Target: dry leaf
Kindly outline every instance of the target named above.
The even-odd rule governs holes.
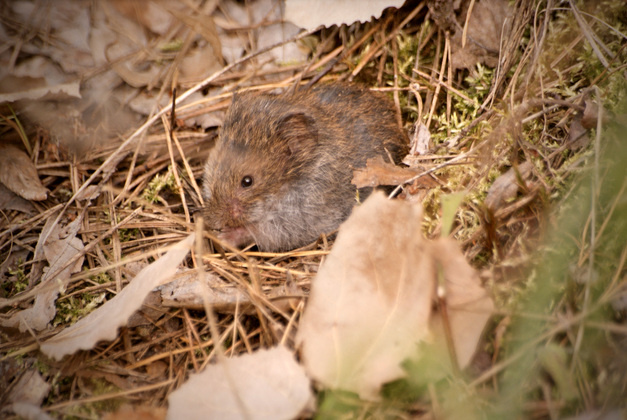
[[[385,162],[381,156],[378,156],[367,160],[366,168],[359,168],[354,170],[352,182],[357,188],[370,187],[375,187],[381,185],[399,185],[425,171],[423,169],[411,168],[404,168]],[[414,184],[419,187],[426,188],[432,188],[438,185],[428,174],[417,179]]]
[[[447,238],[442,238],[430,243],[432,253],[444,277],[445,283],[446,302],[453,341],[458,364],[462,368],[466,367],[475,352],[479,339],[487,321],[493,313],[494,305],[491,299],[481,285],[480,279],[476,270],[469,265],[459,246],[454,240]],[[431,321],[431,328],[441,345],[445,343],[442,319],[440,313],[435,313]]]
[[[578,113],[572,120],[570,125],[568,138],[567,143],[569,149],[576,151],[583,148],[587,147],[590,143],[591,139],[588,134],[588,130],[583,126],[582,121],[582,115]]]
[[[162,305],[168,307],[182,307],[190,309],[205,309],[203,295],[207,292],[207,298],[213,309],[218,312],[232,312],[237,304],[245,307],[250,306],[250,300],[248,296],[240,291],[235,285],[226,282],[214,274],[209,273],[205,273],[202,280],[207,287],[205,288],[198,278],[198,274],[197,270],[186,270],[177,276],[175,280],[159,288],[161,293]]]
[[[507,0],[483,0],[475,3],[468,23],[466,44],[462,49],[462,30],[457,30],[452,38],[452,64],[454,69],[466,68],[471,70],[479,62],[491,67],[497,67],[501,36],[505,28],[503,24],[507,17],[511,15],[513,10]],[[464,26],[465,22],[460,22],[460,26]]]
[[[205,309],[203,296],[205,296],[213,309],[220,313],[234,313],[237,307],[239,313],[248,314],[256,311],[250,299],[249,295],[240,290],[235,284],[224,281],[219,277],[210,273],[204,273],[202,281],[206,284],[199,281],[197,270],[189,269],[183,271],[171,282],[160,287],[161,305],[167,307],[179,307],[200,310]],[[271,300],[276,297],[285,296],[303,296],[302,291],[292,282],[288,282],[264,288],[264,295]],[[289,309],[290,302],[286,299],[280,299],[273,303],[279,308]]]
[[[517,167],[513,167],[497,178],[489,189],[485,202],[486,207],[492,210],[493,212],[499,209],[509,201],[515,198],[520,188],[519,181],[519,177],[523,182],[529,180],[532,174],[533,166],[531,162],[524,162]]]
[[[148,293],[157,286],[171,279],[179,265],[187,255],[193,243],[195,235],[191,235],[176,244],[164,255],[153,263],[141,270],[139,274],[115,297],[79,321],[42,344],[41,349],[47,356],[59,360],[67,354],[71,354],[80,349],[91,349],[99,340],[112,340],[116,338],[118,327],[124,325],[132,314],[139,309]]]
[[[310,383],[301,366],[296,362],[292,353],[284,347],[280,346],[269,350],[259,350],[254,353],[231,358],[208,367],[202,373],[191,375],[187,382],[169,396],[169,404],[168,419],[245,419],[249,420],[266,419],[289,419],[298,418],[299,414],[306,408],[313,397],[310,388]]]
[[[13,102],[21,100],[47,100],[56,99],[81,98],[80,89],[80,84],[78,81],[54,85],[47,85],[35,87],[26,87],[31,81],[27,79],[12,77],[14,76],[7,76],[0,81],[2,87],[9,85],[24,88],[10,93],[4,93],[0,94],[0,102]],[[1,89],[6,92],[6,89]]]
[[[410,146],[410,150],[409,154],[414,156],[417,155],[425,155],[428,151],[431,138],[430,132],[428,128],[425,124],[421,122],[417,122],[415,126],[414,133],[411,139]]]
[[[262,49],[284,41],[294,36],[300,32],[300,28],[288,22],[283,22],[263,27],[259,29],[257,37],[258,48]],[[308,57],[309,50],[294,43],[289,43],[275,48],[260,56],[261,61],[270,59],[273,66],[280,64],[284,64],[305,63]]]
[[[164,420],[166,416],[166,410],[162,407],[149,407],[124,405],[115,412],[106,414],[101,418],[104,420],[126,420],[130,419],[137,420]]]
[[[31,202],[19,196],[11,191],[2,184],[0,182],[0,210],[14,210],[22,212],[31,214],[35,212],[35,208]]]
[[[597,103],[587,98],[584,103],[585,106],[583,114],[581,118],[581,123],[584,128],[589,129],[597,129],[597,122],[599,114],[599,108]],[[603,123],[608,123],[610,120],[608,113],[604,108],[601,114]]]
[[[168,8],[168,11],[174,15],[178,19],[187,25],[193,31],[201,36],[207,41],[211,48],[211,53],[219,66],[223,61],[221,50],[221,45],[218,32],[212,17],[210,16],[197,16],[179,11],[174,8]]]
[[[26,403],[22,403],[18,402],[10,405],[10,410],[12,411],[22,419],[26,419],[45,420],[52,420],[52,417],[45,412],[42,408],[33,404]]]
[[[251,27],[257,28],[254,32],[257,48],[261,49],[284,41],[296,35],[300,30],[297,26],[283,20],[281,13],[282,8],[278,6],[276,1],[270,0],[260,0],[253,2],[247,3],[245,7],[234,1],[222,1],[221,7],[229,18],[222,18],[219,14],[214,21],[226,29],[246,28]],[[277,63],[301,63],[306,61],[310,51],[304,51],[294,43],[289,43],[273,49],[257,57],[258,62],[266,63],[265,67],[276,66]],[[220,37],[223,55],[228,62],[232,62],[240,58],[244,50],[248,48],[248,40],[240,36],[234,36],[229,32],[223,32]],[[227,23],[233,20],[237,22],[237,26]]]
[[[405,0],[325,0],[317,1],[295,0],[287,0],[285,4],[285,19],[299,26],[308,30],[312,30],[321,25],[328,27],[334,25],[338,25],[345,24],[349,25],[356,21],[364,22],[381,16],[383,10],[389,7],[401,8]]]
[[[47,199],[47,190],[41,183],[35,166],[26,153],[17,147],[10,144],[4,144],[0,143],[0,182],[13,192],[28,200],[35,200],[39,201]]]
[[[12,412],[25,419],[35,419],[42,420],[53,419],[41,409],[41,405],[48,394],[50,390],[50,385],[45,381],[37,370],[33,369],[23,373],[17,383],[11,390],[5,402],[9,404],[3,409]]]
[[[45,329],[56,314],[56,308],[55,303],[60,289],[69,281],[71,274],[80,271],[84,258],[83,252],[84,248],[83,242],[75,236],[82,222],[82,218],[78,218],[64,229],[58,224],[52,227],[49,235],[41,234],[40,239],[44,244],[38,244],[38,249],[40,245],[46,258],[50,265],[41,280],[42,283],[49,283],[54,281],[57,287],[51,288],[37,295],[33,306],[16,313],[7,320],[2,320],[1,325],[8,327],[18,327],[22,333],[30,329],[38,331]],[[44,231],[48,230],[56,217],[52,216],[47,222]]]
[[[404,372],[400,365],[403,360],[416,355],[417,344],[427,336],[435,276],[434,267],[427,240],[423,239],[421,231],[421,207],[398,200],[387,200],[382,193],[375,193],[362,205],[354,209],[353,214],[341,227],[332,251],[312,283],[311,293],[297,334],[297,343],[302,346],[302,358],[310,376],[327,387],[357,392],[362,398],[375,399],[382,384],[402,377]]]
[[[137,22],[150,31],[163,36],[167,34],[168,29],[170,29],[174,20],[174,16],[165,8],[181,10],[185,9],[185,5],[181,2],[177,2],[145,1],[139,2],[124,0],[108,0],[113,7],[126,18]]]
[[[77,73],[93,67],[94,63],[88,44],[90,33],[90,8],[86,7],[84,2],[72,0],[55,0],[54,7],[47,6],[38,1],[21,1],[9,2],[13,11],[19,16],[19,22],[28,22],[30,26],[37,22],[45,22],[45,27],[40,28],[43,34],[54,34],[54,42],[29,43],[27,51],[32,54],[51,58],[67,73]]]
[[[32,404],[38,406],[42,404],[50,389],[50,385],[45,381],[36,369],[32,369],[23,373],[17,383],[12,389],[7,399],[8,402],[13,403],[19,402]]]

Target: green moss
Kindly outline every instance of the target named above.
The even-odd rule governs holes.
[[[143,191],[142,196],[143,198],[151,203],[157,203],[160,199],[159,195],[162,191],[166,190],[170,190],[174,193],[178,193],[178,189],[176,185],[176,181],[170,165],[166,174],[157,174],[149,183],[147,188]]]
[[[52,323],[54,327],[61,324],[72,324],[87,315],[99,306],[106,299],[106,292],[94,293],[88,292],[62,299],[58,299],[56,303],[56,307],[57,313]]]
[[[8,274],[12,277],[6,281],[1,282],[0,290],[1,290],[0,294],[3,298],[7,298],[15,295],[20,293],[24,291],[28,288],[28,278],[25,272],[23,267],[24,261],[19,259],[15,268],[9,269]]]

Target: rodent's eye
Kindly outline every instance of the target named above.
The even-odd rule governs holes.
[[[247,175],[243,177],[241,181],[241,185],[243,188],[247,188],[253,185],[253,178],[249,175]]]

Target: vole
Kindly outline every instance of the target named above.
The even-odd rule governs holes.
[[[257,93],[236,93],[220,130],[219,136],[205,164],[202,192],[205,203],[203,214],[209,228],[216,231],[218,238],[234,246],[256,243],[260,250],[269,251],[291,250],[314,241],[322,234],[334,231],[349,215],[357,197],[355,186],[351,184],[353,168],[366,167],[366,159],[381,155],[388,162],[390,157],[399,163],[409,147],[407,135],[396,123],[394,106],[385,96],[355,85],[333,83],[295,92],[276,95]],[[360,191],[360,198],[364,198],[370,191]]]

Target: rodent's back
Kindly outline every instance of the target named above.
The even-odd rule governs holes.
[[[387,152],[398,164],[408,151],[408,140],[406,134],[396,123],[396,111],[391,101],[382,94],[371,91],[361,86],[335,83],[315,87],[299,99],[303,102],[309,101],[317,107],[327,120],[332,120],[335,131],[344,135],[335,135],[335,141],[347,143],[347,146],[355,152],[352,157],[355,167],[365,166],[366,159],[378,155],[383,155],[387,161]]]
[[[379,155],[387,160],[388,152],[398,163],[407,149],[407,136],[396,124],[394,108],[388,100],[363,88],[341,84],[320,85],[310,90],[281,95],[251,94],[237,95],[226,116],[219,139],[206,164],[203,192],[207,207],[205,212],[209,226],[221,232],[221,237],[236,246],[255,241],[262,250],[278,250],[292,249],[315,240],[320,234],[332,231],[348,216],[355,202],[355,188],[350,184],[353,168],[364,167],[367,159]]]

